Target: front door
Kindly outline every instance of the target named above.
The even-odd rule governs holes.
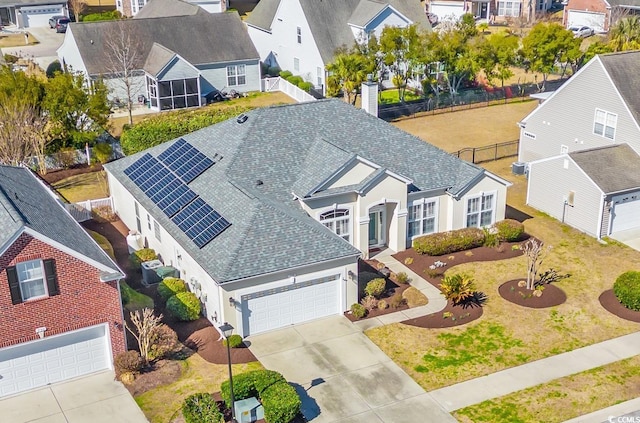
[[[480,18],[482,19],[486,19],[487,17],[487,15],[488,3],[484,2],[482,4],[481,2]]]
[[[382,208],[375,208],[370,210],[369,217],[369,247],[378,247],[386,245],[385,216],[385,210]]]

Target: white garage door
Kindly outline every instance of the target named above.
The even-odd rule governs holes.
[[[429,7],[429,12],[437,15],[440,21],[451,20],[458,20],[463,14],[464,10],[462,5],[441,4],[432,1]]]
[[[318,318],[340,313],[339,301],[340,295],[340,274],[303,282],[272,290],[254,293],[242,296],[244,336],[255,334]]]
[[[0,349],[0,397],[13,394],[102,370],[110,367],[110,352],[107,340],[107,330],[105,324],[60,335],[53,336],[19,345]]]
[[[21,8],[23,19],[23,24],[25,28],[32,27],[49,27],[49,19],[53,16],[64,14],[61,6],[41,6],[39,7],[27,7]]]
[[[614,205],[611,214],[612,223],[611,228],[612,233],[640,227],[640,194],[630,194],[625,196],[613,197]]]
[[[575,26],[587,26],[594,29],[594,31],[599,32],[605,32],[605,13],[587,12],[583,11],[569,10],[568,13],[568,27]]]

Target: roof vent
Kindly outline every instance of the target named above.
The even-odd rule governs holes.
[[[248,117],[248,116],[244,114],[241,114],[237,117],[236,122],[239,124],[241,124],[247,121]]]
[[[262,180],[258,179],[257,181],[256,179],[256,186],[260,186],[264,184]]]
[[[94,45],[92,44],[94,44],[94,40],[92,38],[90,41],[90,44]]]

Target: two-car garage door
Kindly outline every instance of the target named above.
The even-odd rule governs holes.
[[[49,27],[49,18],[58,15],[65,15],[62,5],[45,5],[43,6],[39,6],[21,7],[20,9],[23,27],[27,28],[32,27]]]
[[[46,338],[6,348],[0,350],[0,397],[14,394],[24,391],[110,368],[111,356],[106,325],[101,325],[93,327]]]
[[[330,276],[292,284],[276,289],[242,295],[243,335],[247,336],[323,317],[340,313],[340,297],[341,279],[340,274]]]
[[[605,21],[606,17],[604,13],[593,12],[577,10],[569,10],[567,13],[567,27],[576,26],[578,27],[583,26],[587,26],[591,28],[596,32],[602,33],[605,32]]]

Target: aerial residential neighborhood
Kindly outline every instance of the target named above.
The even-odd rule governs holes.
[[[640,193],[640,101],[640,21],[634,4],[425,0],[89,0],[0,2],[0,365],[0,420],[10,422],[304,423],[513,422],[631,422],[640,417]]]

